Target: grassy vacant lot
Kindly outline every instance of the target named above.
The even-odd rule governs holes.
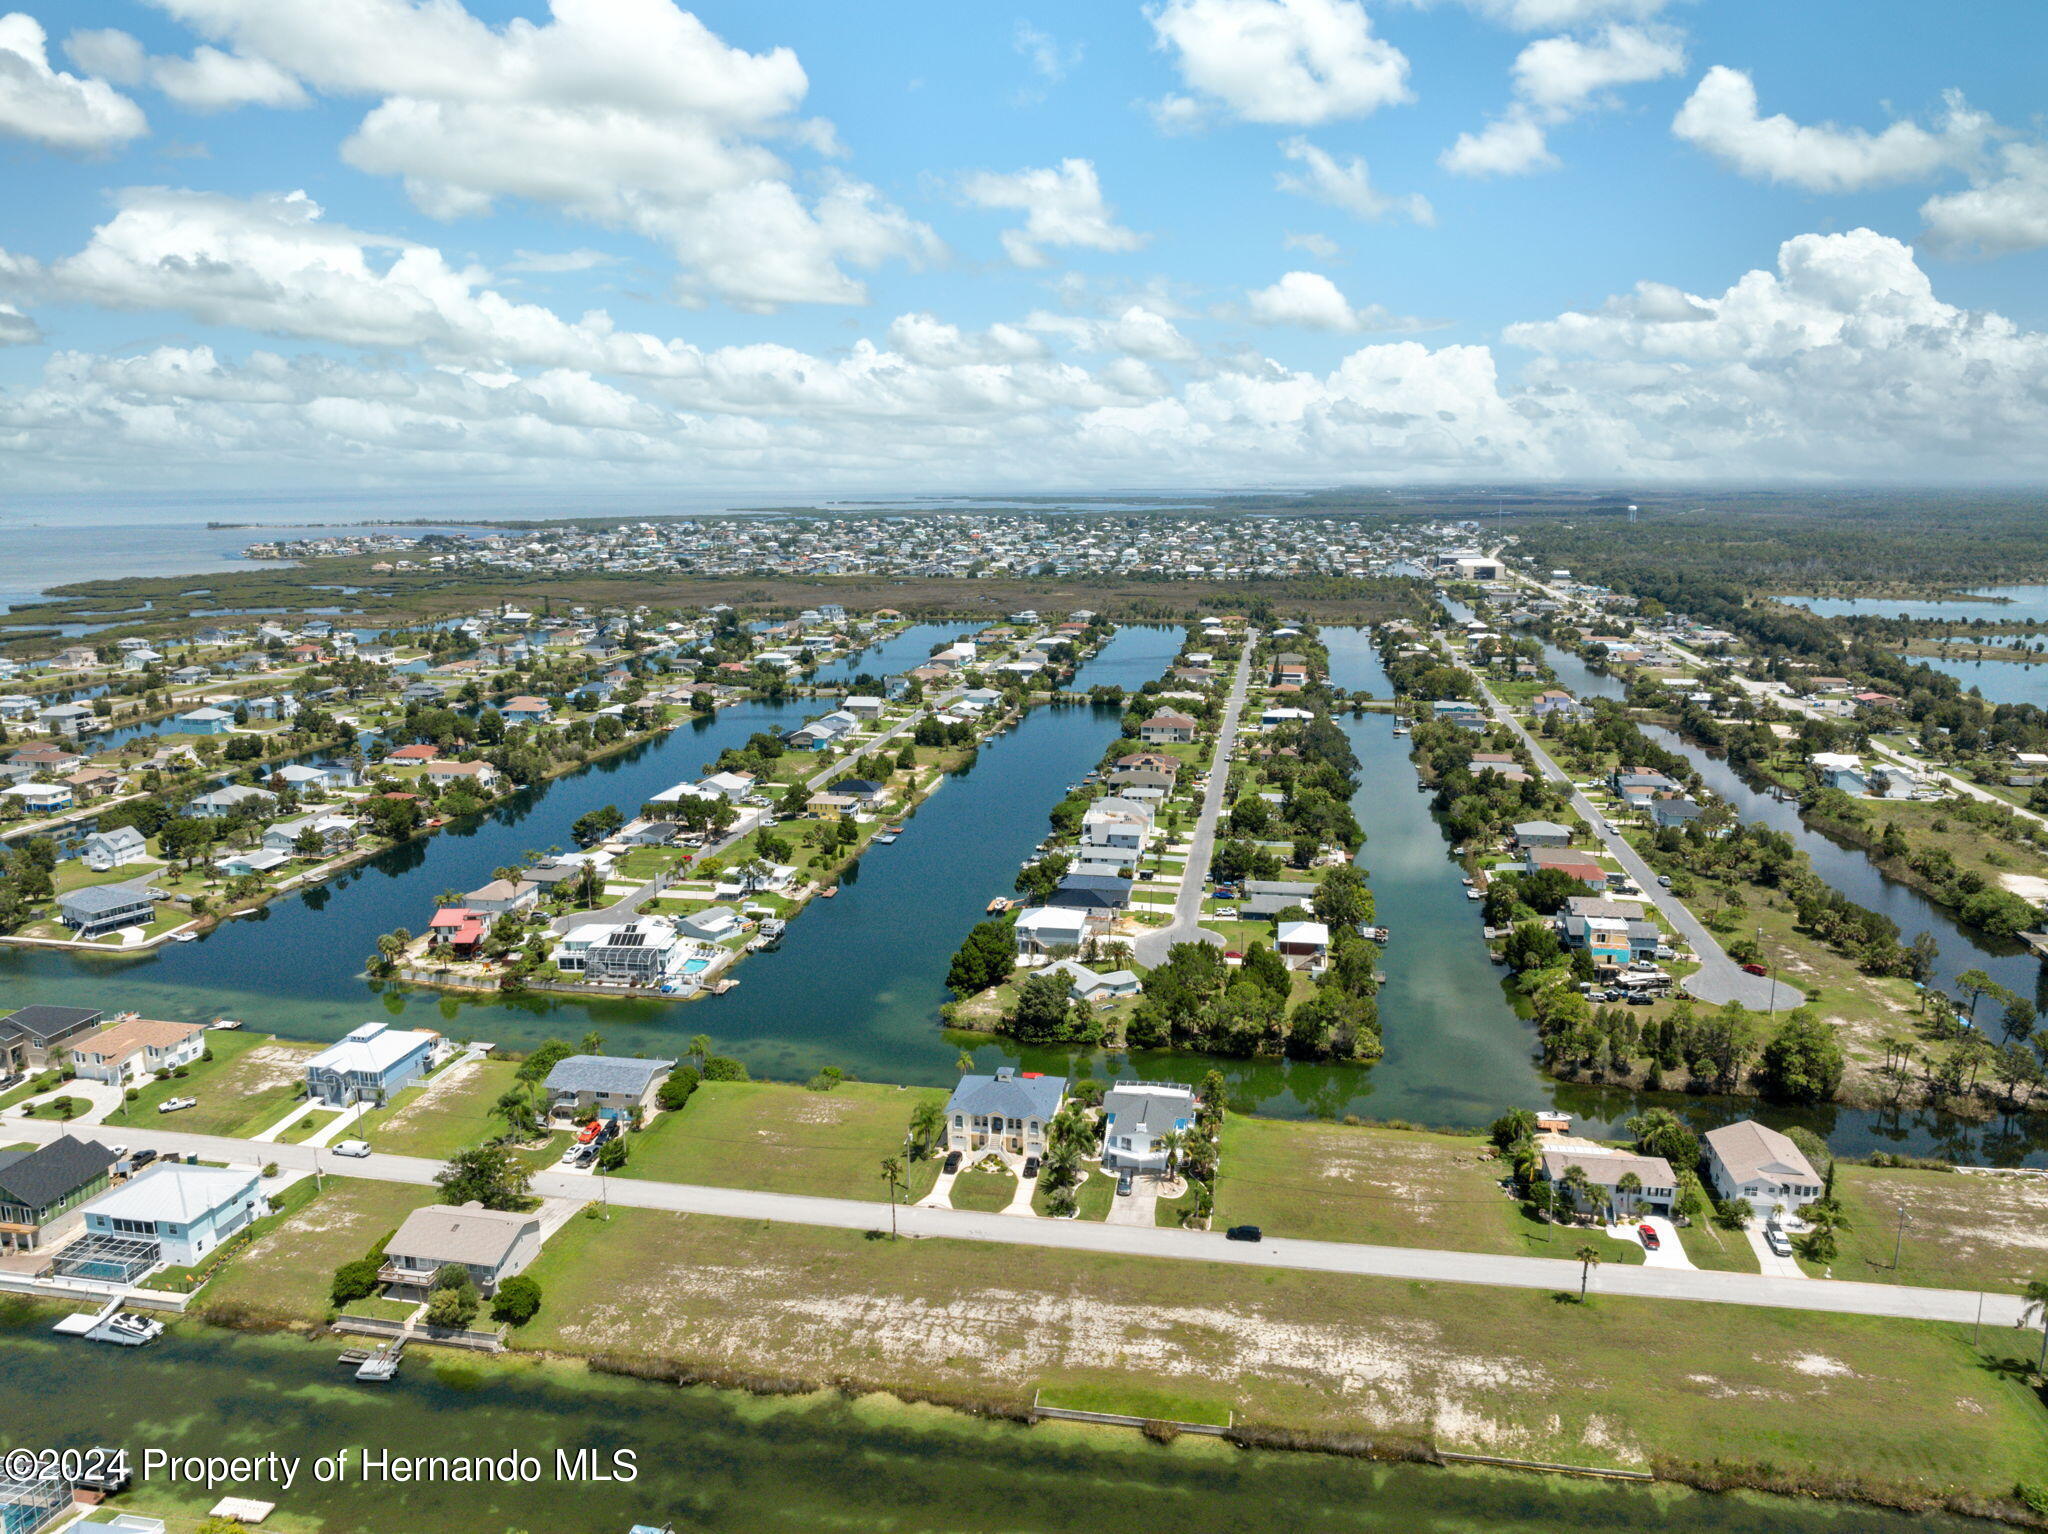
[[[413,1209],[437,1200],[433,1188],[351,1179],[332,1179],[323,1192],[231,1259],[194,1307],[201,1315],[251,1318],[284,1323],[322,1320],[329,1310],[329,1286],[336,1267],[368,1254],[373,1244],[396,1229]]]
[[[888,1191],[879,1171],[883,1158],[901,1155],[911,1114],[922,1099],[945,1100],[943,1091],[848,1082],[829,1092],[813,1092],[791,1084],[710,1082],[702,1084],[680,1112],[658,1116],[648,1128],[631,1139],[631,1159],[620,1176],[887,1202]],[[928,1193],[937,1175],[937,1161],[928,1158],[908,1164],[912,1202]]]
[[[1420,1246],[1567,1258],[1582,1244],[1593,1244],[1608,1262],[1642,1263],[1641,1247],[1580,1228],[1546,1224],[1527,1217],[1499,1185],[1502,1166],[1481,1156],[1485,1143],[1477,1138],[1229,1115],[1225,1124],[1212,1226],[1219,1229],[1242,1223],[1259,1225],[1269,1235],[1399,1246]]]
[[[1851,1223],[1838,1237],[1838,1257],[1831,1267],[1838,1279],[2011,1292],[2033,1278],[2048,1278],[2048,1179],[1873,1168],[1837,1163],[1835,1188]],[[1901,1206],[1905,1212],[1904,1240],[1897,1242]],[[1898,1269],[1892,1267],[1895,1244],[1901,1253]]]
[[[401,1091],[387,1107],[363,1119],[355,1133],[380,1151],[444,1159],[505,1129],[505,1122],[495,1114],[493,1106],[514,1084],[518,1067],[514,1062],[486,1060],[448,1066],[427,1081]]]
[[[665,1359],[702,1374],[828,1380],[930,1392],[942,1398],[1019,1405],[1037,1390],[1182,1393],[1233,1409],[1241,1422],[1431,1441],[1446,1448],[1601,1465],[1729,1462],[1787,1486],[1853,1488],[1859,1483],[2004,1495],[2018,1478],[2039,1476],[2048,1410],[2003,1364],[2035,1343],[2031,1334],[1986,1329],[1986,1356],[1971,1352],[1968,1327],[1601,1297],[1582,1307],[1545,1292],[1417,1283],[928,1239],[893,1243],[867,1234],[616,1208],[609,1221],[572,1220],[532,1270],[548,1295],[538,1319],[516,1336],[520,1347]]]
[[[136,1122],[159,1122],[183,1132],[233,1136],[257,1134],[283,1116],[297,1099],[306,1061],[319,1046],[294,1044],[242,1030],[210,1033],[206,1041],[214,1059],[193,1064],[186,1076],[144,1086],[137,1101],[126,1105],[126,1114]],[[159,1117],[156,1105],[169,1097],[197,1098],[196,1106]],[[122,1121],[119,1110],[109,1121],[110,1127]]]

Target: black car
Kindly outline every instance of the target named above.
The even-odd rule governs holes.
[[[1035,1156],[1028,1157],[1024,1163],[1022,1175],[1026,1179],[1033,1179],[1037,1177],[1040,1169],[1040,1160]]]
[[[1248,1224],[1230,1227],[1226,1232],[1226,1240],[1256,1243],[1262,1241],[1262,1231],[1260,1227]]]
[[[159,1157],[159,1152],[147,1147],[136,1150],[129,1158],[130,1164],[133,1169],[138,1170],[154,1162]]]
[[[962,1158],[962,1152],[955,1150],[948,1153],[943,1164],[943,1171],[948,1174],[956,1173],[959,1169]]]

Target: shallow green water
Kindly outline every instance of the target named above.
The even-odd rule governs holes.
[[[1268,1529],[1517,1534],[1629,1534],[1654,1528],[1680,1534],[1957,1534],[1984,1525],[1521,1474],[1384,1465],[1326,1455],[1244,1451],[1190,1439],[1167,1449],[1120,1430],[987,1423],[935,1409],[826,1398],[778,1401],[541,1369],[433,1364],[416,1353],[392,1385],[358,1386],[335,1363],[334,1345],[196,1331],[138,1353],[50,1336],[46,1318],[0,1330],[0,1440],[6,1447],[107,1444],[188,1455],[301,1455],[307,1466],[292,1490],[245,1482],[204,1491],[154,1480],[123,1501],[138,1510],[200,1512],[220,1495],[241,1494],[279,1503],[278,1525],[330,1534],[543,1534],[622,1534],[635,1522],[711,1531],[836,1530],[851,1534],[1051,1534],[1108,1529],[1233,1534]],[[542,1466],[537,1483],[475,1486],[312,1481],[311,1460],[349,1448],[408,1456],[532,1455]],[[603,1463],[628,1450],[640,1471],[633,1484],[555,1478],[555,1451],[590,1448]]]

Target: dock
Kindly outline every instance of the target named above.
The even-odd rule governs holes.
[[[343,1367],[355,1366],[355,1378],[362,1381],[381,1382],[395,1378],[408,1339],[401,1337],[378,1348],[350,1348],[343,1351],[338,1360]]]

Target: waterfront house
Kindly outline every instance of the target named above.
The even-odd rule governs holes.
[[[92,832],[86,839],[80,854],[87,868],[94,872],[105,872],[123,866],[148,860],[147,843],[141,832],[133,826],[122,826],[112,830]]]
[[[426,1074],[441,1036],[429,1030],[399,1030],[382,1023],[367,1023],[307,1061],[306,1076],[310,1096],[329,1106],[341,1107],[357,1101],[382,1102],[409,1083]]]
[[[153,1245],[155,1264],[189,1267],[269,1209],[260,1188],[261,1174],[255,1167],[211,1167],[159,1161],[131,1180],[96,1197],[82,1207],[86,1238],[128,1238]]]
[[[590,984],[617,986],[657,986],[677,975],[691,954],[678,925],[658,917],[642,917],[610,928],[602,938],[591,943],[584,955],[584,973]]]
[[[743,929],[739,913],[729,906],[713,905],[693,913],[677,918],[676,926],[681,935],[695,942],[706,944],[717,944],[738,935]]]
[[[1568,692],[1557,689],[1549,689],[1537,695],[1532,704],[1533,712],[1539,720],[1554,716],[1575,720],[1585,712],[1584,706]]]
[[[1810,759],[1813,770],[1823,786],[1840,790],[1855,796],[1862,796],[1869,791],[1869,779],[1859,756],[1845,753],[1815,752]]]
[[[501,707],[499,711],[504,722],[511,725],[536,724],[545,723],[552,719],[552,706],[544,699],[529,695],[520,695],[507,700]]]
[[[1683,828],[1701,817],[1705,808],[1691,798],[1681,794],[1655,797],[1646,806],[1652,824],[1658,828]]]
[[[1317,886],[1308,881],[1266,880],[1247,880],[1242,885],[1238,908],[1246,918],[1273,919],[1282,911],[1292,908],[1309,909]]]
[[[65,703],[43,708],[36,716],[39,728],[49,733],[75,739],[95,717],[91,708],[84,704]]]
[[[304,816],[276,823],[264,831],[261,844],[265,850],[300,855],[299,842],[310,834],[320,845],[319,856],[349,850],[356,841],[357,823],[350,817],[334,814]]]
[[[1169,1136],[1190,1133],[1195,1122],[1196,1100],[1192,1087],[1170,1082],[1119,1081],[1110,1088],[1102,1102],[1103,1125],[1102,1164],[1107,1172],[1167,1173],[1178,1155],[1164,1143]]]
[[[844,698],[842,706],[844,710],[862,719],[871,720],[878,718],[884,709],[884,701],[881,697],[870,695],[855,695]]]
[[[483,1294],[491,1294],[499,1283],[523,1270],[540,1251],[543,1239],[542,1223],[538,1214],[489,1210],[474,1200],[458,1206],[430,1204],[413,1211],[386,1243],[378,1281],[407,1290],[428,1291],[442,1267],[462,1267]]]
[[[1608,884],[1608,873],[1591,853],[1564,848],[1532,847],[1526,851],[1525,872],[1532,874],[1555,868],[1594,889],[1605,890]]]
[[[122,885],[101,885],[84,887],[58,895],[59,918],[83,941],[128,928],[148,925],[153,918],[158,892],[151,888]]]
[[[494,790],[500,775],[493,765],[485,761],[455,761],[433,760],[425,763],[421,773],[425,779],[438,785],[465,784],[488,794]]]
[[[114,792],[124,785],[120,773],[110,769],[98,767],[86,767],[65,777],[62,781],[72,790],[76,803],[89,802]]]
[[[233,725],[233,714],[217,708],[203,707],[176,717],[174,727],[177,732],[198,735],[219,735],[229,733]]]
[[[1062,879],[1046,903],[1051,906],[1077,910],[1085,914],[1091,930],[1108,928],[1130,904],[1132,880],[1106,875],[1079,875],[1070,873]]]
[[[431,744],[413,743],[401,746],[391,751],[385,759],[389,763],[404,765],[432,762],[440,756],[439,747]]]
[[[1199,728],[1198,721],[1188,715],[1162,710],[1143,722],[1140,727],[1140,738],[1148,744],[1193,743]]]
[[[677,1062],[671,1059],[650,1059],[581,1054],[567,1057],[555,1065],[544,1082],[552,1114],[572,1116],[582,1121],[592,1117],[630,1116],[636,1109],[644,1115],[653,1113],[658,1088]]]
[[[1512,829],[1515,842],[1519,849],[1526,851],[1532,848],[1562,848],[1568,846],[1571,836],[1569,829],[1556,823],[1545,821],[1533,821],[1514,824]]]
[[[240,813],[267,814],[277,805],[278,795],[267,790],[247,785],[236,784],[222,787],[194,797],[187,805],[187,813],[203,818],[220,818]]]
[[[990,1150],[1016,1157],[1045,1155],[1048,1126],[1066,1098],[1066,1078],[1031,1072],[1020,1073],[1006,1065],[991,1075],[964,1075],[946,1103],[946,1149],[972,1156]]]
[[[206,1030],[202,1025],[129,1016],[76,1039],[70,1047],[73,1067],[78,1078],[113,1086],[134,1085],[160,1073],[197,1062],[204,1055]]]
[[[1551,1183],[1561,1208],[1587,1214],[1611,1212],[1619,1218],[1645,1212],[1668,1215],[1677,1191],[1676,1176],[1668,1161],[1661,1157],[1638,1155],[1583,1141],[1568,1140],[1563,1143],[1540,1142],[1538,1179]],[[1587,1193],[1577,1194],[1567,1176],[1575,1166],[1585,1174]],[[1624,1191],[1620,1182],[1632,1175],[1638,1186]]]
[[[292,853],[266,848],[260,848],[252,851],[228,853],[215,859],[214,866],[223,874],[230,878],[252,875],[264,876],[286,866],[292,861]]]
[[[1297,920],[1278,923],[1276,931],[1276,951],[1294,967],[1317,967],[1327,958],[1330,938],[1328,926],[1322,922]]]
[[[428,925],[427,932],[430,946],[445,947],[453,951],[457,957],[469,957],[487,934],[489,922],[487,917],[473,910],[461,907],[449,907],[437,910]]]
[[[1747,1201],[1756,1215],[1767,1219],[1781,1210],[1789,1214],[1823,1195],[1825,1183],[1802,1151],[1788,1136],[1752,1120],[1744,1120],[1707,1131],[1702,1138],[1705,1154],[1703,1167],[1718,1198]]]
[[[463,905],[472,911],[481,914],[495,915],[528,909],[536,903],[541,892],[541,886],[521,877],[517,880],[494,879],[464,896]]]
[[[68,784],[28,781],[9,785],[1,792],[18,812],[27,815],[47,815],[60,813],[73,807],[75,796]]]
[[[1044,972],[1062,975],[1069,979],[1069,999],[1093,1006],[1107,1006],[1118,1000],[1139,994],[1143,983],[1134,972],[1127,970],[1099,973],[1074,959],[1066,958],[1047,966]]]
[[[1047,955],[1057,952],[1079,950],[1088,935],[1089,915],[1085,909],[1055,906],[1046,906],[1026,910],[1019,914],[1013,927],[1013,936],[1017,953],[1021,956]]]
[[[82,1222],[79,1206],[107,1189],[116,1159],[114,1152],[94,1140],[64,1137],[38,1149],[0,1151],[0,1253],[33,1251],[56,1238],[65,1236]]]
[[[76,1038],[99,1026],[103,1014],[97,1010],[37,1003],[0,1017],[0,1060],[11,1072],[46,1068]]]

